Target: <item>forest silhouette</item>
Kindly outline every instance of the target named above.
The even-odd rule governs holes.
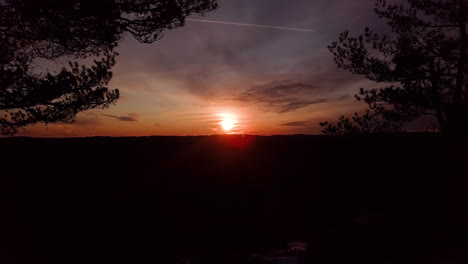
[[[0,181],[2,208],[0,248],[2,263],[187,263],[275,263],[275,251],[286,249],[290,242],[308,243],[308,250],[303,258],[305,263],[466,263],[467,183],[468,168],[465,164],[466,156],[455,152],[468,146],[466,139],[431,134],[414,134],[353,136],[281,136],[267,137],[251,136],[249,147],[241,147],[235,142],[246,142],[244,136],[97,138],[56,139],[10,138],[0,139],[2,167]]]

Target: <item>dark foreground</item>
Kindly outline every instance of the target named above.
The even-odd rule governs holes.
[[[243,263],[468,263],[468,160],[466,140],[427,134],[408,134],[361,137],[285,136],[281,137],[252,137],[248,136],[51,139],[8,138],[0,139],[0,263]],[[287,248],[289,242],[306,242],[309,248],[297,258],[274,258],[275,250]]]

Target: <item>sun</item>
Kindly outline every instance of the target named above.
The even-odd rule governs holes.
[[[235,128],[237,125],[237,121],[235,116],[230,114],[221,114],[222,120],[219,124],[220,124],[224,131],[228,132]]]
[[[235,127],[235,121],[233,120],[224,120],[220,123],[222,127],[225,131],[229,131]]]

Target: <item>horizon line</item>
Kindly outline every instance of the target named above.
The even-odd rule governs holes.
[[[292,134],[263,134],[265,135],[259,134],[211,134],[189,135],[158,135],[136,136],[68,136],[60,137],[54,136],[50,137],[46,136],[40,137],[42,136],[0,136],[0,140],[3,139],[25,138],[36,139],[70,139],[93,138],[134,138],[157,137],[200,137],[223,136],[250,136],[263,137],[286,136],[324,136],[324,134],[307,134],[296,133]]]

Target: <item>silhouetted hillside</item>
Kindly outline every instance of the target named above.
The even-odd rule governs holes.
[[[289,242],[303,242],[309,245],[305,263],[467,263],[468,199],[467,140],[451,139],[435,134],[387,135],[329,137],[323,136],[275,136],[271,137],[245,136],[39,139],[31,138],[0,138],[1,155],[0,188],[1,198],[0,263],[185,263],[188,259],[193,263],[248,263],[248,255],[286,248]]]

